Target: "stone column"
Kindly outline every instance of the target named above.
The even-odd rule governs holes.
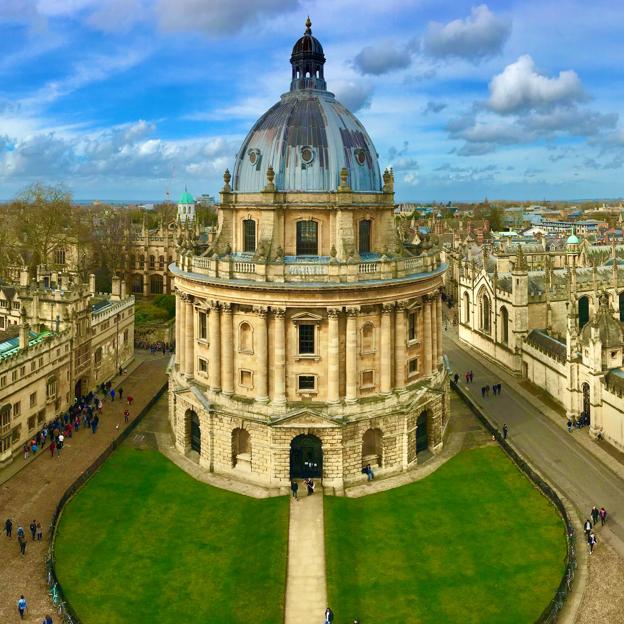
[[[339,310],[335,309],[327,309],[328,319],[328,379],[327,402],[335,404],[340,402],[340,347],[339,324]]]
[[[439,293],[436,301],[437,313],[437,326],[436,328],[438,337],[437,342],[438,351],[436,361],[436,366],[440,365],[443,355],[443,349],[442,326],[443,322],[442,301],[441,295]]]
[[[181,334],[180,329],[182,321],[182,301],[180,295],[180,293],[176,290],[175,294],[176,298],[175,325],[175,363],[178,371],[181,367],[181,343],[180,336]]]
[[[395,359],[395,389],[402,389],[405,385],[406,349],[407,334],[406,327],[405,311],[406,301],[398,301],[396,307],[395,330],[395,343],[394,347]]]
[[[388,394],[392,391],[392,315],[394,306],[390,304],[385,304],[382,306],[381,329],[381,341],[380,348],[381,356],[380,360],[381,362],[380,387],[381,393]]]
[[[274,392],[273,403],[277,405],[286,405],[286,356],[285,333],[285,309],[274,309],[274,352],[275,356],[274,367]]]
[[[186,301],[185,306],[186,311],[185,315],[184,334],[183,338],[185,343],[184,362],[184,371],[187,376],[192,377],[194,374],[194,344],[195,338],[194,315],[194,311],[193,298],[189,296]]]
[[[432,326],[431,301],[430,296],[426,295],[423,297],[424,309],[424,318],[423,341],[424,348],[423,351],[423,370],[425,375],[429,375],[432,370],[432,342],[431,338]]]
[[[222,378],[222,393],[229,396],[234,393],[234,369],[233,350],[234,346],[233,335],[233,317],[231,304],[227,303],[222,303],[221,336],[221,362],[222,368],[221,372]]]
[[[345,401],[354,403],[357,399],[357,378],[358,374],[357,365],[357,318],[359,310],[356,308],[348,308],[347,313],[346,342],[346,390]]]
[[[257,348],[255,378],[256,394],[256,401],[264,403],[268,402],[268,357],[267,334],[267,312],[266,308],[256,307],[254,311],[258,317],[258,321],[256,325],[256,331],[257,337],[256,344]]]
[[[209,380],[211,392],[221,392],[221,336],[220,307],[218,301],[210,301],[209,329],[209,336],[210,340],[209,349]]]
[[[438,340],[437,331],[437,311],[436,300],[439,296],[437,292],[431,295],[431,340],[432,346],[431,350],[432,370],[437,370],[437,365]]]

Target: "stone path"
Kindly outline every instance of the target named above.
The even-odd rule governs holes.
[[[315,494],[306,497],[304,484],[300,483],[299,493],[300,497],[297,502],[291,496],[288,555],[288,565],[285,608],[285,624],[319,624],[323,622],[323,617],[327,604],[325,567],[323,492],[318,482]]]
[[[52,613],[46,581],[45,558],[48,548],[48,530],[54,510],[60,498],[69,485],[92,463],[120,432],[124,427],[123,412],[126,406],[126,401],[106,402],[96,435],[89,430],[82,429],[66,442],[61,457],[52,459],[46,447],[35,460],[25,464],[21,462],[21,470],[15,472],[21,461],[19,456],[11,470],[10,478],[0,485],[0,520],[3,526],[7,516],[14,520],[14,538],[10,539],[0,534],[0,623],[7,624],[20,621],[17,612],[16,601],[20,594],[24,594],[29,604],[29,612],[25,620],[39,624],[47,613]],[[147,355],[139,366],[122,379],[116,378],[113,385],[118,386],[120,381],[126,395],[131,394],[135,398],[130,417],[135,417],[167,380],[165,372],[169,357]],[[29,536],[28,525],[33,518],[39,521],[44,529],[44,542],[31,542]],[[18,523],[25,527],[28,538],[26,556],[20,556],[15,533]],[[56,622],[59,616],[53,616]]]

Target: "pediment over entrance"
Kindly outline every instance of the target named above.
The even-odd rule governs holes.
[[[291,321],[294,323],[306,323],[304,322],[313,323],[318,323],[322,321],[323,317],[317,314],[309,312],[301,312],[295,314],[291,316]]]
[[[280,428],[300,428],[305,429],[313,427],[318,428],[336,428],[340,425],[329,418],[313,410],[303,409],[283,415],[273,421],[272,426]]]

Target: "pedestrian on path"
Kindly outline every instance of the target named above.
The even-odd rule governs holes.
[[[506,440],[508,436],[508,430],[509,432],[508,425],[505,423],[503,426],[503,436],[504,440]]]
[[[584,530],[586,537],[586,539],[589,539],[589,537],[592,527],[590,520],[589,521],[588,517],[584,523]]]
[[[124,419],[125,423],[128,423],[129,421],[129,410],[127,409],[125,409],[124,414]]]
[[[52,618],[48,613],[48,616],[47,614],[42,622],[42,624],[53,624],[53,620]]]
[[[469,383],[473,383],[473,379],[474,377],[473,372],[471,369],[469,372]]]
[[[11,519],[7,518],[5,522],[5,530],[6,536],[10,538],[12,535],[12,531],[13,523]]]
[[[24,619],[24,615],[26,611],[27,607],[27,602],[23,595],[21,595],[19,600],[17,602],[17,606],[20,617],[20,619]]]
[[[597,541],[595,534],[592,531],[589,536],[588,539],[589,554],[591,555],[593,552],[594,546],[596,545]]]
[[[459,378],[459,374],[455,373],[454,376],[454,383],[457,385]]]
[[[49,449],[50,449],[51,456],[53,459],[56,448],[56,443],[54,439],[55,438],[52,438]]]
[[[29,526],[32,538],[32,541],[35,541],[36,535],[36,530],[37,528],[36,521],[33,519]]]
[[[465,374],[466,383],[469,383],[470,381],[470,374],[468,370]]]
[[[572,431],[572,423],[571,419],[568,419],[567,422],[567,429],[570,434]]]
[[[132,396],[130,395],[128,395],[127,398],[127,402],[129,406],[132,406],[133,400],[134,400]]]
[[[314,490],[315,486],[313,481],[311,478],[307,478],[304,482],[307,488],[307,495],[310,496],[314,494]]]
[[[325,619],[324,624],[332,624],[334,620],[334,615],[332,610],[328,607],[327,606],[325,613]]]
[[[291,485],[292,497],[298,500],[298,483],[293,479],[291,483]]]
[[[481,395],[483,399],[485,396],[485,386],[484,386],[482,387],[481,388]]]
[[[601,522],[601,526],[604,526],[606,521],[607,514],[606,509],[602,506],[599,511],[599,515]]]
[[[123,388],[121,386],[118,388],[118,392],[119,400],[121,401],[123,397]]]
[[[42,527],[40,522],[37,522],[37,541],[42,541],[43,533]]]
[[[25,555],[26,547],[26,541],[25,537],[21,536],[18,536],[18,539],[20,550],[21,555],[23,556]]]
[[[22,538],[26,535],[25,534],[23,527],[20,525],[18,525],[17,534],[18,540],[21,536]]]
[[[115,389],[113,388],[111,388],[110,393],[111,401],[113,401],[114,403],[115,397]]]
[[[598,509],[595,505],[592,508],[590,516],[591,514],[592,522],[595,527],[597,523],[599,518],[599,511]]]

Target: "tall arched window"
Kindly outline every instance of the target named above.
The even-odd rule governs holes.
[[[255,252],[256,248],[256,224],[255,220],[247,219],[243,221],[243,252]]]
[[[578,301],[578,314],[579,330],[589,321],[589,298],[586,296],[581,296]]]
[[[314,221],[309,220],[307,221],[301,221],[297,222],[296,235],[296,255],[318,255],[318,223]]]
[[[246,322],[242,322],[239,327],[239,352],[253,353],[253,331],[251,325]]]
[[[480,300],[480,319],[481,327],[480,327],[482,331],[489,334],[491,330],[491,326],[490,319],[491,309],[489,296],[485,293],[482,293]]]
[[[150,255],[149,258],[149,269],[154,270],[155,268],[155,257],[154,255]]]
[[[150,294],[163,294],[163,276],[156,274],[150,277]]]
[[[143,292],[143,276],[137,274],[132,277],[132,292],[136,294],[142,294]]]
[[[370,322],[366,322],[362,328],[361,333],[361,349],[362,353],[370,353],[375,350],[374,339],[374,325]]]
[[[468,293],[464,293],[463,298],[463,319],[465,323],[469,323],[470,321],[470,299]]]
[[[370,219],[369,219],[359,221],[359,253],[369,253],[371,250],[371,239],[372,223]]]
[[[507,308],[503,306],[500,311],[501,335],[501,342],[506,345],[508,344],[509,336],[509,317],[508,313]]]

